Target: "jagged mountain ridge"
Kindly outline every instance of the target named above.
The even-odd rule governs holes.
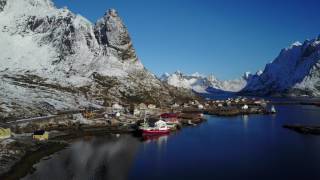
[[[3,28],[1,34],[8,44],[12,46],[7,48],[8,54],[1,62],[1,69],[7,68],[11,71],[19,71],[23,70],[32,71],[36,73],[49,73],[50,77],[54,73],[63,77],[57,80],[65,81],[72,83],[70,77],[80,74],[85,77],[94,70],[98,73],[118,76],[125,76],[132,71],[145,69],[136,56],[129,36],[127,30],[120,19],[117,15],[115,10],[110,10],[94,25],[82,16],[74,14],[67,9],[56,9],[53,5],[51,1],[45,0],[10,0],[6,4],[2,13],[1,24]],[[16,56],[12,57],[13,54],[10,50],[19,45],[25,45],[18,48],[23,52],[15,52]],[[34,63],[22,59],[34,59]],[[66,74],[70,76],[66,80],[64,77]],[[29,53],[31,57],[26,57]],[[103,29],[109,29],[104,32]],[[33,47],[36,49],[28,49]]]
[[[159,104],[175,100],[172,96],[177,97],[172,89],[162,84],[153,74],[146,70],[138,58],[133,47],[128,31],[115,9],[108,10],[103,17],[93,24],[81,15],[76,15],[66,8],[59,9],[55,7],[51,0],[0,0],[0,46],[2,50],[0,57],[0,117],[4,118],[13,117],[28,117],[52,113],[58,110],[68,110],[86,106],[99,106],[113,101],[132,102],[147,102]]]
[[[281,50],[281,51],[277,58],[271,63],[266,65],[265,70],[261,74],[253,76],[251,80],[242,91],[241,94],[262,95],[273,95],[296,96],[320,96],[320,37],[310,40],[306,40],[304,43],[296,42],[287,48]]]
[[[220,92],[237,92],[241,90],[246,85],[247,81],[251,78],[251,74],[250,73],[246,73],[240,78],[232,80],[228,80],[224,81],[218,79],[214,76],[212,75],[206,76],[199,74],[201,73],[196,73],[189,75],[187,75],[179,71],[175,71],[177,72],[171,74],[167,73],[163,74],[160,78],[162,81],[172,86],[178,87],[180,88],[191,89],[194,91],[198,93],[215,93],[219,91]]]

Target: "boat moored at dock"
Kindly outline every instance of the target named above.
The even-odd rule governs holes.
[[[156,122],[155,122],[153,127],[150,127],[148,123],[146,122],[146,118],[144,118],[144,122],[142,126],[139,127],[139,129],[142,133],[142,135],[158,135],[169,134],[170,132],[170,128],[168,127],[166,122],[162,120],[161,119]]]

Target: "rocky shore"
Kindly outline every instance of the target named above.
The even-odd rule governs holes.
[[[0,179],[18,179],[24,176],[33,171],[33,165],[40,161],[42,158],[50,155],[65,148],[69,143],[78,138],[83,138],[93,136],[100,136],[108,134],[117,134],[130,133],[133,131],[119,127],[97,127],[86,127],[80,128],[76,130],[72,129],[61,131],[50,131],[50,140],[41,142],[33,140],[30,134],[25,134],[16,136],[9,139],[4,140],[0,141]]]
[[[1,172],[0,179],[13,180],[18,179],[24,176],[33,171],[33,164],[36,164],[42,158],[52,154],[63,149],[68,143],[58,142],[34,143],[35,142],[23,143],[20,141],[16,141],[8,145],[11,147],[7,147],[6,150],[1,149],[1,163],[0,170]]]

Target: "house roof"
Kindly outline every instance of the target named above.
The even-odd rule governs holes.
[[[38,131],[34,131],[33,135],[43,135],[45,132],[45,130],[36,130]]]

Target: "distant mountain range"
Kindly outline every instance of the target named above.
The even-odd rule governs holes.
[[[171,74],[167,73],[163,74],[160,78],[161,81],[173,86],[180,88],[183,88],[190,89],[198,93],[207,93],[228,92],[237,92],[244,88],[246,86],[247,82],[251,77],[252,76],[250,73],[246,73],[241,77],[237,79],[223,81],[218,79],[214,76],[212,75],[206,76],[199,73],[195,73],[190,75],[187,75],[179,71],[177,71]]]
[[[320,37],[314,39],[303,42],[304,43],[296,42],[281,51],[277,58],[272,62],[266,65],[265,69],[263,71],[259,71],[253,75],[247,72],[240,78],[233,80],[223,81],[219,80],[213,76],[205,76],[198,73],[190,75],[186,75],[178,71],[172,74],[166,73],[159,78],[164,82],[175,87],[191,89],[198,93],[207,93],[211,94],[226,93],[231,93],[241,95],[268,96],[297,96],[320,97]]]

